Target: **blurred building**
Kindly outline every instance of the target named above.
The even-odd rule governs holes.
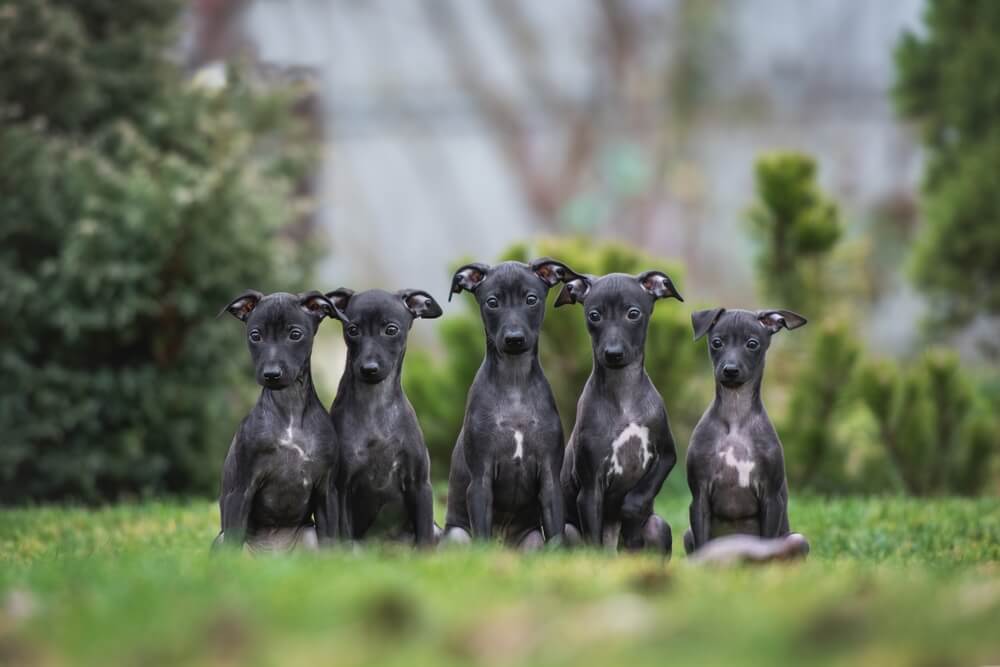
[[[319,217],[332,249],[323,271],[328,284],[414,285],[445,293],[450,267],[463,258],[492,259],[508,244],[534,234],[576,232],[629,240],[666,256],[682,258],[689,266],[685,295],[728,303],[753,302],[751,249],[743,234],[744,212],[753,197],[752,166],[758,153],[778,149],[803,149],[819,159],[822,183],[841,203],[854,230],[888,210],[909,217],[920,162],[913,140],[894,119],[888,92],[893,77],[892,49],[902,30],[918,25],[923,0],[872,2],[868,0],[593,0],[194,0],[185,44],[192,63],[199,66],[243,52],[263,67],[308,70],[318,81],[326,160],[318,182]],[[893,290],[884,321],[871,324],[890,345],[909,330],[914,302]]]

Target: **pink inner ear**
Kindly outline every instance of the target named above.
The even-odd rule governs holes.
[[[786,325],[784,318],[780,314],[774,313],[769,313],[760,318],[759,322],[765,327],[772,330],[776,330]]]

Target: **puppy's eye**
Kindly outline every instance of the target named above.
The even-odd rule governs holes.
[[[599,311],[595,310],[591,310],[588,314],[588,318],[590,321],[595,323],[600,321],[602,319]]]
[[[257,343],[261,342],[262,338],[261,334],[258,330],[254,330],[249,333],[249,338],[251,342]]]
[[[637,308],[631,308],[627,313],[627,318],[632,321],[639,319],[641,315],[641,311]]]
[[[746,347],[751,350],[755,350],[759,348],[760,344],[758,340],[754,339],[749,339],[746,343]]]
[[[359,335],[360,331],[359,327],[356,325],[350,325],[347,329],[347,334],[351,337],[355,337]]]
[[[495,297],[489,297],[486,301],[486,306],[492,309],[495,309],[499,307],[499,300]]]
[[[302,339],[303,335],[302,331],[298,329],[294,329],[290,331],[289,336],[290,340],[294,341],[298,341]]]
[[[398,334],[399,330],[398,326],[394,324],[388,324],[385,329],[385,334],[389,336],[394,336]]]
[[[537,304],[538,300],[537,296],[534,295],[534,294],[530,294],[526,297],[526,301],[527,305],[532,306],[536,304]]]
[[[711,340],[711,346],[715,349],[719,349],[723,347],[723,342],[720,338],[716,337]]]

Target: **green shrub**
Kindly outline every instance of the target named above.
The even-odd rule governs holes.
[[[1000,3],[984,0],[931,0],[927,5],[923,29],[906,33],[896,49],[897,80],[894,93],[900,114],[919,125],[927,155],[924,188],[924,222],[914,245],[912,260],[913,276],[922,293],[931,297],[934,307],[930,310],[937,325],[961,326],[981,314],[1000,314],[1000,190],[996,166],[1000,160],[1000,92],[996,84],[996,72],[1000,66],[1000,42],[995,38],[1000,27]]]
[[[447,473],[451,451],[462,422],[467,391],[484,355],[483,330],[478,310],[471,297],[458,295],[465,306],[462,314],[448,318],[442,324],[445,355],[440,361],[421,351],[410,354],[404,379],[407,392],[418,413],[434,463],[435,475],[443,476]],[[671,300],[658,304],[651,319],[646,351],[646,368],[652,380],[663,395],[682,457],[689,433],[707,405],[711,392],[711,377],[704,367],[704,349],[693,342],[688,307]],[[540,345],[541,362],[555,394],[567,437],[575,421],[576,403],[592,367],[591,343],[580,308],[571,306],[554,309],[552,305],[560,288],[551,289]],[[617,243],[598,243],[582,238],[541,239],[533,244],[518,244],[508,249],[500,259],[526,261],[542,256],[558,258],[578,272],[598,275],[614,272],[636,273],[655,268],[668,273],[683,295],[683,270],[676,263],[653,258],[632,247]],[[681,489],[682,465],[671,476],[671,486]]]
[[[919,495],[954,493],[971,495],[982,491],[990,475],[1000,425],[990,410],[988,402],[979,397],[977,387],[960,366],[957,355],[947,350],[929,350],[909,369],[885,360],[863,363],[859,381],[860,395],[878,424],[880,441],[908,493]]]
[[[807,313],[813,318],[818,314],[825,295],[826,280],[824,260],[841,237],[842,230],[836,205],[821,192],[816,182],[816,163],[809,155],[789,152],[764,155],[755,164],[755,181],[758,200],[749,212],[750,231],[759,244],[757,271],[763,293],[782,307]]]
[[[214,491],[221,459],[238,422],[238,373],[246,364],[241,332],[213,317],[236,292],[251,286],[269,291],[303,286],[312,259],[281,233],[304,209],[293,198],[294,186],[310,161],[301,126],[291,120],[291,96],[265,97],[237,81],[214,92],[192,89],[176,66],[164,59],[180,3],[161,0],[80,3],[69,0],[20,0],[0,5],[0,191],[0,269],[5,317],[0,367],[6,379],[0,388],[0,502],[52,499],[100,500],[154,492]],[[265,157],[264,142],[281,142],[281,159]]]

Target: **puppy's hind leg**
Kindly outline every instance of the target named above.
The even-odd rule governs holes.
[[[668,523],[661,517],[654,513],[647,520],[643,526],[642,531],[642,535],[645,549],[661,554],[669,559],[672,552],[672,532]]]

